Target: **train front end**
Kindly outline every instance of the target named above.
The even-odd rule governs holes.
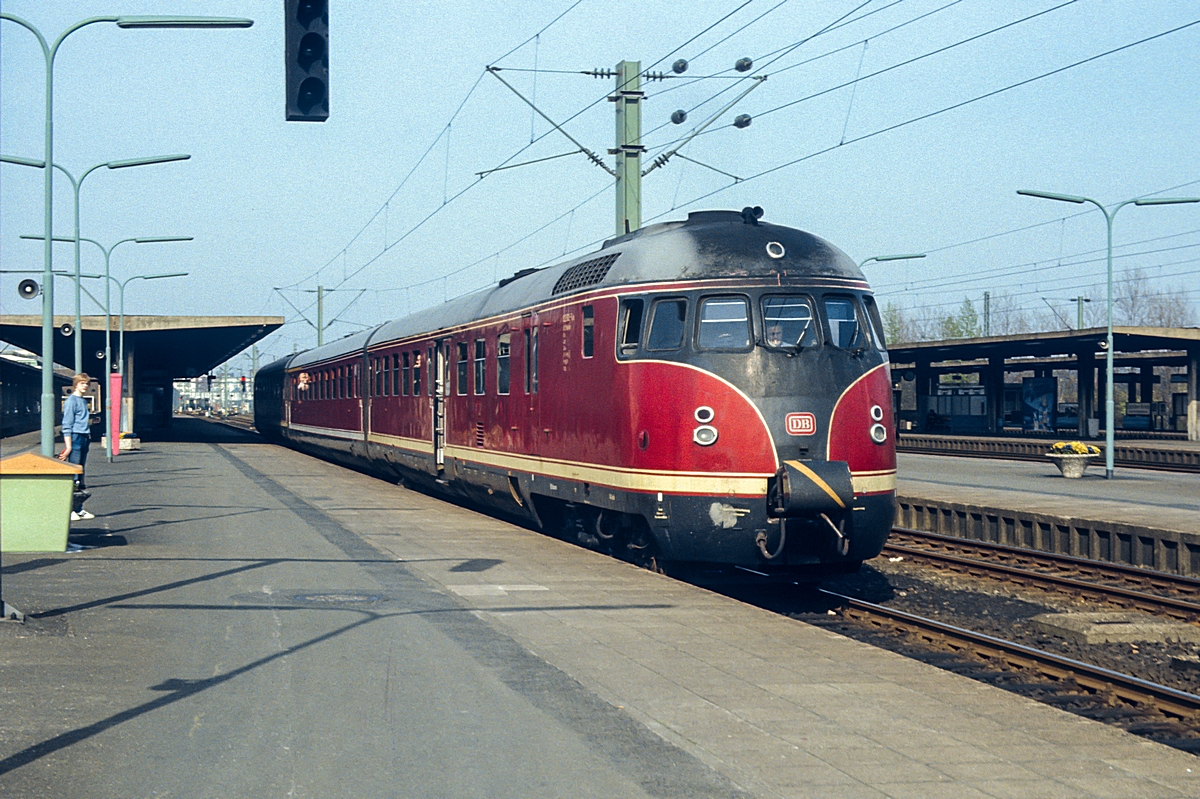
[[[880,553],[895,518],[896,457],[891,380],[880,315],[861,271],[843,252],[804,231],[752,221],[747,216],[715,213],[693,215],[682,229],[693,278],[652,294],[623,299],[622,341],[639,340],[629,395],[656,399],[635,405],[632,435],[645,447],[638,464],[653,470],[672,463],[682,476],[675,496],[659,494],[646,514],[666,560],[733,563],[767,571],[815,567],[820,571],[851,569]],[[673,441],[661,465],[649,457],[664,437]],[[641,331],[630,334],[634,316]]]

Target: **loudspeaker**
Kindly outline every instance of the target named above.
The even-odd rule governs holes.
[[[18,291],[21,297],[25,299],[32,299],[36,297],[40,294],[40,286],[35,280],[29,279],[24,279],[18,285]]]

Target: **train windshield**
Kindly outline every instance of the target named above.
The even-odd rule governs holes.
[[[792,295],[763,297],[762,308],[764,328],[764,341],[767,346],[773,348],[803,348],[815,345],[817,341],[812,305],[806,297]]]
[[[682,346],[685,329],[687,303],[685,299],[658,300],[654,306],[647,346],[647,350],[667,350],[678,349]]]
[[[749,301],[742,297],[715,297],[706,299],[701,303],[698,345],[704,349],[747,349],[750,345]]]
[[[840,348],[851,349],[865,346],[865,337],[858,319],[853,300],[848,297],[827,297],[824,302],[831,338],[831,343]]]

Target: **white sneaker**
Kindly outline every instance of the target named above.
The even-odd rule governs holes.
[[[70,517],[70,521],[74,522],[76,521],[80,521],[82,518],[78,512],[72,511]]]
[[[78,518],[85,520],[93,519],[95,515],[82,508],[78,513]]]

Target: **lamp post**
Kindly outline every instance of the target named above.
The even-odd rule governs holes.
[[[926,253],[913,253],[911,254],[897,254],[891,255],[873,256],[865,259],[858,264],[860,269],[868,263],[873,261],[880,262],[884,262],[902,260],[921,259],[926,257]]]
[[[75,329],[81,331],[81,289],[79,281],[80,273],[80,192],[83,182],[94,170],[104,167],[116,169],[191,159],[189,154],[177,154],[117,161],[103,162],[95,165],[84,171],[77,181],[71,172],[57,162],[54,167],[63,173],[72,184],[74,199],[75,284]],[[0,162],[17,164],[39,168],[44,168],[44,162],[12,156],[0,156]],[[82,337],[76,337],[74,349],[74,371],[78,373],[83,372]]]
[[[50,45],[38,29],[25,19],[9,13],[0,13],[0,19],[18,24],[33,33],[41,46],[45,61],[45,105],[43,165],[53,165],[53,74],[54,61],[60,46],[69,35],[89,25],[100,23],[114,23],[121,28],[243,28],[252,26],[252,20],[242,18],[163,16],[97,16],[78,21],[67,28]],[[44,245],[42,337],[41,446],[41,455],[48,457],[53,456],[54,446],[55,399],[53,393],[53,325],[52,224],[53,168],[44,168]]]
[[[1113,219],[1120,209],[1131,204],[1139,206],[1185,204],[1200,202],[1200,198],[1185,197],[1179,198],[1143,198],[1124,201],[1114,206],[1111,212],[1096,200],[1087,197],[1030,190],[1017,190],[1018,195],[1028,196],[1077,204],[1092,203],[1105,215],[1107,230],[1107,319],[1106,358],[1106,398],[1105,407],[1106,429],[1105,444],[1106,478],[1111,479],[1114,475],[1114,434],[1115,420],[1113,380],[1114,376],[1113,349],[1113,290],[1112,241]]]
[[[124,370],[125,366],[124,349],[124,314],[123,307],[125,287],[128,283],[138,279],[148,280],[188,276],[189,272],[177,272],[175,273],[165,273],[150,275],[134,275],[123,281],[110,277],[109,280],[117,283],[119,288],[119,303],[118,307],[119,325],[119,372],[122,378],[122,382],[124,386]]]
[[[110,282],[116,279],[110,276],[110,255],[120,244],[131,242],[139,244],[190,241],[193,237],[176,236],[174,237],[135,237],[123,239],[106,248],[99,242],[90,238],[82,238],[78,240],[89,242],[95,245],[103,252],[105,260],[105,362],[105,393],[108,398],[105,404],[105,424],[109,440],[106,450],[106,460],[111,461],[114,452],[111,431],[111,406],[114,398],[110,397],[111,375],[111,305]],[[123,343],[123,314],[121,320],[121,355],[120,372],[123,386],[124,374]],[[54,237],[53,241],[64,242],[74,242],[75,238],[61,237]],[[19,237],[23,239],[40,240],[42,236],[25,234]]]

